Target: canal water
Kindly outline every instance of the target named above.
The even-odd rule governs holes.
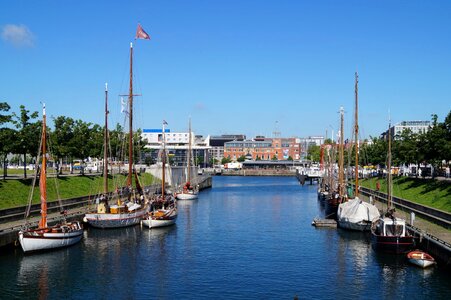
[[[318,229],[311,226],[312,219],[325,213],[317,199],[315,185],[300,186],[294,177],[233,177],[219,176],[213,178],[213,188],[201,192],[198,201],[179,201],[179,217],[175,226],[161,229],[150,229],[138,226],[115,230],[86,229],[82,242],[69,248],[40,254],[24,255],[19,248],[0,255],[0,298],[5,299],[264,299],[293,299],[296,295],[301,299],[425,299],[449,299],[451,292],[451,276],[439,268],[423,270],[407,264],[404,256],[383,255],[375,253],[371,248],[368,235],[333,229]]]

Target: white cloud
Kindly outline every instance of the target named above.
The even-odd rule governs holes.
[[[23,25],[8,24],[1,27],[1,38],[6,42],[11,44],[16,47],[33,47],[35,39],[33,33],[29,30],[27,26]]]

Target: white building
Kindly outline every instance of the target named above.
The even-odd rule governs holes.
[[[391,137],[396,139],[397,136],[401,135],[403,131],[408,129],[414,134],[420,134],[424,133],[428,131],[430,126],[431,126],[431,121],[403,121],[389,128]],[[385,138],[388,134],[388,130],[381,134],[382,138]]]
[[[186,158],[189,147],[189,132],[171,132],[170,129],[165,129],[166,148],[171,158],[174,165],[182,165],[186,163]],[[201,157],[204,163],[209,163],[210,136],[205,137],[192,133],[191,136],[192,140],[191,142],[193,154],[194,157]],[[156,160],[158,152],[161,148],[162,136],[162,129],[143,129],[142,138],[147,140],[146,148],[151,149],[151,157]]]

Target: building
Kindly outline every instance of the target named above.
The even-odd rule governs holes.
[[[185,165],[186,163],[187,152],[189,148],[189,132],[171,132],[170,129],[165,129],[166,146],[171,164],[181,166]],[[204,136],[191,134],[192,140],[191,144],[192,146],[193,157],[203,166],[209,162],[210,158],[209,151],[211,147],[209,144],[210,138],[208,135],[205,139]],[[158,153],[162,146],[162,129],[143,129],[142,138],[147,140],[146,148],[151,150],[150,152],[150,156],[155,162],[158,157]]]
[[[301,146],[299,138],[270,138],[258,137],[253,140],[236,141],[226,142],[224,145],[224,157],[230,158],[231,160],[235,161],[242,156],[249,160],[272,160],[275,158],[278,160],[286,160],[291,158],[298,161],[301,157]]]
[[[224,158],[224,145],[226,142],[237,141],[244,141],[246,138],[246,136],[242,134],[225,134],[227,135],[215,136],[211,136],[210,139],[210,157],[214,159],[219,162]]]
[[[400,135],[401,135],[403,131],[408,129],[414,134],[419,134],[424,133],[428,131],[431,125],[431,121],[403,121],[389,128],[389,130],[388,130],[381,134],[381,138],[386,139],[387,136],[390,129],[390,135],[395,139],[398,139]]]

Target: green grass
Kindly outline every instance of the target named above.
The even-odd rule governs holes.
[[[69,177],[51,178],[47,178],[47,189],[48,201],[54,201],[58,200],[57,189],[61,199],[73,198],[92,194],[96,194],[103,191],[103,176],[67,176]],[[33,180],[31,177],[27,179],[20,179],[0,180],[0,209],[10,208],[20,206],[24,206],[28,204],[28,199]],[[126,186],[126,177],[122,175],[115,175],[114,178],[110,177],[109,184],[109,190],[112,191],[118,186]],[[140,181],[142,185],[149,185],[153,183],[154,179],[152,175],[145,173],[140,176]],[[36,186],[34,191],[32,204],[40,203],[39,188],[39,183],[36,181]]]
[[[7,174],[8,176],[13,175],[23,175],[24,171],[23,168],[20,168],[16,169],[7,169]],[[28,169],[26,170],[27,176],[30,175],[34,174],[34,170],[28,170]],[[3,176],[3,169],[0,169],[0,175]]]
[[[448,212],[451,212],[451,181],[403,177],[393,177],[393,195],[397,197]],[[385,178],[372,178],[370,179],[365,179],[360,181],[361,185],[368,188],[376,189],[376,182],[379,181],[380,185],[380,191],[387,193],[387,187]]]

